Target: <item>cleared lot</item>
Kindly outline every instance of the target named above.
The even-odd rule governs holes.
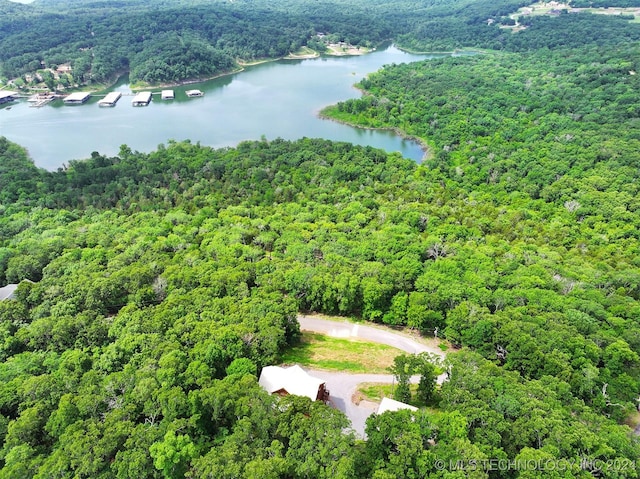
[[[412,338],[407,335],[372,326],[350,323],[346,321],[337,321],[311,316],[299,316],[300,327],[302,331],[309,331],[326,335],[335,338],[356,338],[375,343],[385,344],[411,354],[430,352],[444,359],[445,353],[432,341],[423,341],[420,337]],[[311,374],[326,381],[326,385],[330,392],[331,404],[346,414],[351,421],[353,429],[360,437],[364,437],[365,422],[367,417],[376,411],[377,403],[363,401],[356,405],[352,400],[359,384],[364,382],[381,383],[392,383],[394,379],[391,374],[353,374],[346,372],[338,372],[316,369],[305,368]],[[445,380],[445,375],[441,375],[438,379],[439,384]],[[413,377],[412,382],[417,381],[419,377]]]

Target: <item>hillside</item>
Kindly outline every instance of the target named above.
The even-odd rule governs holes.
[[[368,128],[390,128],[428,143],[431,155],[422,165],[376,149],[318,139],[245,141],[233,148],[213,149],[189,142],[166,142],[152,152],[135,152],[123,144],[117,156],[93,155],[52,172],[35,167],[24,149],[0,136],[0,285],[21,282],[14,300],[0,301],[0,478],[418,478],[638,478],[640,441],[628,426],[636,421],[640,386],[640,204],[638,200],[640,149],[640,26],[629,18],[566,12],[520,19],[523,29],[515,33],[498,24],[521,5],[516,2],[354,2],[349,14],[321,24],[348,3],[337,0],[315,11],[308,2],[165,2],[154,3],[157,14],[135,55],[166,51],[163,39],[181,37],[202,46],[203,63],[211,68],[210,54],[231,65],[243,44],[248,56],[265,54],[251,43],[266,30],[281,42],[329,28],[370,41],[390,36],[414,50],[468,46],[492,49],[483,53],[387,67],[360,82],[364,97],[325,108],[324,116]],[[447,352],[447,381],[417,410],[374,415],[367,421],[367,440],[357,440],[340,411],[301,398],[268,396],[256,383],[261,367],[274,364],[301,338],[296,316],[302,311],[341,315],[445,337],[455,348]],[[25,51],[32,12],[70,22],[74,18],[93,32],[111,29],[115,2],[40,0],[30,7],[1,3],[21,22],[0,25],[0,62],[16,69],[24,59],[80,51],[46,36]],[[220,50],[185,22],[243,30]],[[147,2],[130,1],[129,27],[150,8]],[[91,51],[116,51],[100,38],[96,36]],[[119,67],[140,66],[122,49]],[[165,30],[160,18],[172,19],[175,29]],[[279,35],[280,21],[290,22],[291,30]]]
[[[302,477],[300,467],[310,467],[316,476],[369,477],[373,470],[436,472],[432,461],[440,457],[524,457],[536,450],[545,457],[602,459],[634,459],[639,451],[626,430],[607,417],[622,419],[633,409],[639,368],[637,310],[635,239],[615,240],[628,226],[611,222],[608,244],[590,242],[592,221],[576,221],[575,211],[518,193],[504,194],[498,204],[494,196],[466,189],[438,171],[371,149],[313,139],[291,142],[247,142],[234,149],[214,150],[187,143],[172,143],[151,154],[133,154],[125,148],[113,159],[98,155],[54,173],[28,167],[28,160],[15,161],[23,181],[38,184],[2,206],[0,273],[10,283],[27,277],[37,283],[21,285],[17,301],[0,302],[4,341],[2,370],[5,477],[37,477],[83,471],[93,477],[153,477],[163,471],[167,477],[180,477],[185,470],[200,478],[206,471],[239,470],[247,478],[257,461],[275,462],[281,477]],[[418,429],[396,435],[386,446],[376,446],[373,429],[369,441],[353,449],[354,439],[334,427],[322,441],[335,441],[333,454],[344,458],[343,473],[328,468],[322,448],[302,462],[298,448],[313,448],[312,432],[323,421],[345,421],[333,412],[304,403],[294,406],[305,418],[295,438],[284,430],[290,416],[263,417],[270,404],[250,377],[231,374],[241,357],[249,360],[240,373],[272,363],[297,336],[296,313],[299,309],[358,315],[389,324],[404,324],[429,332],[438,326],[452,340],[479,350],[451,356],[451,380],[442,387],[439,414],[424,412]],[[415,441],[410,465],[395,465],[394,441]],[[249,457],[242,452],[243,434],[259,426],[261,433]],[[168,473],[159,451],[182,447]],[[253,410],[231,413],[247,401]],[[221,410],[222,391],[231,395]],[[582,441],[566,443],[573,434]],[[611,243],[620,245],[614,257]]]
[[[185,80],[210,77],[234,70],[237,61],[283,57],[305,46],[323,52],[329,42],[346,42],[356,46],[371,47],[385,41],[399,41],[407,46],[432,46],[434,41],[425,39],[425,28],[437,37],[438,49],[451,50],[459,46],[461,35],[467,35],[467,47],[490,43],[503,33],[497,25],[487,26],[487,18],[496,19],[527,4],[521,0],[490,1],[418,2],[407,0],[392,2],[345,2],[341,0],[277,2],[256,1],[246,2],[167,0],[156,2],[130,0],[125,2],[77,0],[73,1],[40,0],[26,6],[0,0],[0,67],[0,78],[22,88],[45,85],[49,88],[73,88],[79,85],[111,83],[120,73],[129,72],[132,82],[161,83],[178,83]],[[430,25],[442,25],[448,21],[447,30],[434,30]],[[69,66],[71,70],[58,74],[59,65]]]

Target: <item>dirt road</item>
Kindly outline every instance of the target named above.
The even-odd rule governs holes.
[[[430,341],[386,329],[340,321],[335,321],[313,316],[299,316],[300,329],[339,338],[356,338],[367,341],[385,344],[412,354],[427,352],[432,353],[441,358],[445,356],[444,352],[437,347],[434,341]],[[365,421],[377,408],[377,403],[363,401],[356,405],[352,400],[358,385],[364,382],[392,383],[394,379],[392,375],[378,374],[355,374],[308,369],[310,374],[326,381],[326,385],[330,392],[331,402],[334,406],[346,414],[351,421],[353,429],[359,436],[364,438]],[[438,384],[445,380],[445,375],[441,375],[438,379]],[[414,376],[411,382],[416,382],[420,379]]]
[[[384,344],[391,346],[411,354],[415,354],[423,352],[428,352],[444,358],[445,354],[441,349],[437,347],[435,341],[427,341],[417,336],[413,337],[405,333],[391,331],[385,328],[352,323],[345,321],[335,321],[313,316],[298,316],[301,330],[309,331],[319,333],[338,338],[357,338],[372,342]]]

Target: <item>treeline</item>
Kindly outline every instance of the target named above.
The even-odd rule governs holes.
[[[414,31],[398,36],[398,44],[406,48],[419,51],[448,51],[473,47],[499,51],[516,52],[536,51],[542,49],[578,48],[587,45],[614,46],[625,41],[634,42],[640,39],[640,28],[637,24],[629,23],[634,17],[618,15],[614,16],[585,13],[565,13],[555,16],[519,16],[519,22],[526,29],[515,32],[510,29],[501,28],[502,23],[513,24],[513,20],[507,19],[503,15],[515,12],[517,8],[530,4],[526,2],[510,11],[508,8],[496,10],[496,15],[488,16],[481,21],[475,14],[468,18],[451,16],[446,16],[421,22]]]
[[[3,202],[0,223],[0,282],[37,281],[20,285],[17,300],[0,302],[1,350],[2,477],[46,477],[69,474],[94,477],[222,477],[223,472],[249,478],[270,470],[273,477],[408,477],[438,473],[434,460],[444,457],[636,459],[640,453],[627,428],[614,424],[634,409],[639,390],[638,253],[633,210],[619,223],[593,213],[581,220],[566,206],[517,192],[499,192],[491,182],[463,183],[441,165],[422,166],[379,150],[320,140],[246,142],[235,148],[215,150],[188,143],[171,143],[147,155],[122,147],[118,157],[94,156],[53,173],[33,168],[19,148],[3,143],[15,166],[2,173],[35,184],[35,189],[14,190],[19,199]],[[433,332],[481,352],[453,355],[437,413],[420,412],[413,423],[402,413],[371,418],[366,443],[342,434],[345,419],[334,411],[303,401],[286,402],[273,412],[272,401],[258,389],[254,375],[298,337],[295,313],[300,310],[357,315],[375,321]],[[445,62],[432,68],[437,71],[453,68]],[[584,477],[578,467],[568,477]]]
[[[424,51],[449,51],[462,48],[481,48],[497,50],[517,51],[574,46],[583,43],[605,45],[638,39],[640,28],[629,24],[627,17],[581,14],[561,15],[557,17],[521,16],[520,21],[527,29],[517,33],[500,27],[508,15],[530,2],[524,0],[433,2],[417,2],[410,0],[390,3],[334,0],[320,4],[313,2],[211,2],[163,2],[150,5],[140,2],[128,4],[126,14],[111,2],[77,2],[63,5],[56,1],[12,8],[6,19],[0,19],[0,63],[3,78],[14,78],[65,63],[71,63],[73,78],[65,83],[106,83],[123,71],[130,71],[132,81],[173,82],[190,78],[202,78],[233,69],[236,59],[278,58],[307,45],[323,50],[316,35],[321,32],[336,40],[364,46],[372,46],[386,40],[393,40],[403,47]]]
[[[609,45],[624,41],[632,42],[640,39],[640,28],[628,21],[632,17],[567,13],[559,16],[520,16],[519,22],[527,29],[516,33],[501,27],[503,22],[514,23],[507,16],[530,2],[522,0],[482,1],[431,2],[423,3],[407,0],[391,4],[376,2],[345,2],[334,0],[320,5],[314,2],[216,2],[210,3],[169,1],[152,5],[134,1],[124,14],[113,2],[78,2],[62,5],[54,1],[24,6],[4,6],[7,15],[0,21],[0,59],[1,75],[6,78],[19,78],[42,69],[70,63],[73,69],[71,78],[66,77],[58,82],[65,87],[76,84],[110,82],[121,72],[130,71],[132,80],[154,83],[206,77],[233,70],[237,59],[278,58],[307,45],[323,51],[323,47],[317,33],[329,34],[332,39],[362,46],[372,46],[386,40],[393,40],[405,48],[423,51],[448,51],[465,48],[480,48],[511,51],[528,51],[544,48],[554,49],[578,46],[584,44]]]
[[[0,25],[0,64],[4,78],[17,78],[41,69],[71,63],[74,83],[105,83],[124,71],[131,71],[131,81],[170,82],[205,77],[234,69],[236,59],[250,60],[283,56],[317,40],[316,32],[329,33],[336,39],[358,45],[377,44],[391,36],[386,21],[380,17],[371,19],[362,12],[351,13],[338,11],[335,7],[317,11],[309,16],[298,11],[289,12],[271,8],[267,4],[261,9],[251,5],[216,3],[207,5],[139,5],[123,13],[122,9],[107,9],[76,6],[60,13],[52,13],[48,10],[33,10],[31,16],[24,15]]]
[[[636,151],[640,133],[636,120],[638,113],[638,47],[630,46],[614,50],[597,48],[516,55],[483,55],[439,60],[418,64],[398,65],[368,77],[360,85],[370,93],[361,99],[347,101],[327,110],[328,115],[374,127],[399,127],[408,133],[434,142],[434,151],[428,164],[447,172],[448,176],[469,188],[481,186],[496,192],[523,192],[534,198],[540,197],[559,205],[573,200],[581,204],[573,210],[580,218],[599,213],[596,200],[589,195],[618,194],[621,189],[632,188],[638,174],[632,167],[638,161]],[[589,179],[596,173],[606,179],[601,187],[589,186]]]
[[[625,8],[640,7],[640,0],[572,0],[570,3],[571,7],[580,8],[607,8],[612,7]]]

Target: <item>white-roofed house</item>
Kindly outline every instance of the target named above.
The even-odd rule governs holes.
[[[18,284],[9,284],[5,286],[0,288],[0,301],[5,300],[14,299],[15,297],[15,292],[18,286]]]
[[[17,92],[7,91],[0,91],[0,104],[11,101],[15,100],[16,97],[18,93]]]
[[[295,365],[286,368],[275,366],[268,366],[263,368],[260,375],[259,382],[260,386],[271,394],[304,396],[309,398],[313,401],[328,401],[329,397],[329,392],[326,388],[326,384],[324,380],[311,376],[299,366]]]
[[[20,284],[24,282],[33,284],[33,281],[27,279],[23,279],[20,283],[14,284],[8,284],[4,287],[0,287],[0,301],[7,300],[11,300],[16,299],[15,293]]]
[[[377,411],[377,414],[381,414],[388,411],[396,411],[406,409],[414,411],[418,411],[418,408],[390,398],[385,398],[382,399]]]

